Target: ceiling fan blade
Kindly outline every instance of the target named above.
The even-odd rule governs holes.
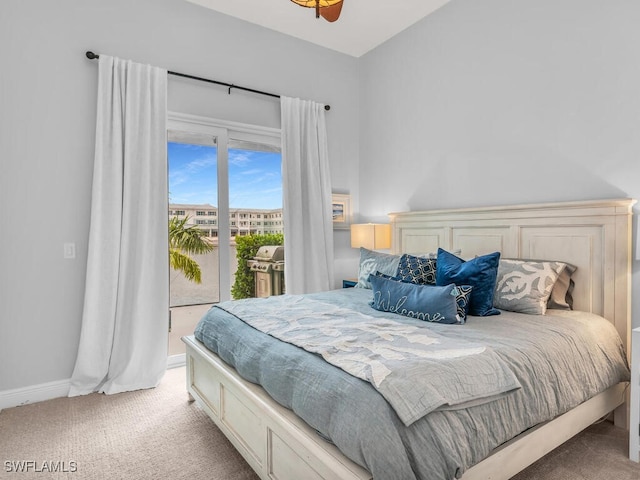
[[[334,5],[320,8],[320,15],[326,20],[330,22],[336,21],[339,17],[342,9],[343,1],[341,1]]]

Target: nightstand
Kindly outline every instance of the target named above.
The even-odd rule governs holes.
[[[636,328],[631,331],[631,358],[630,403],[629,408],[630,412],[629,435],[629,458],[637,463],[640,459],[640,328]]]
[[[342,284],[342,288],[350,288],[355,287],[355,286],[358,282],[358,280],[356,279],[343,279]]]

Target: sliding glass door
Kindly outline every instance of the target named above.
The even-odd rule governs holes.
[[[282,186],[279,130],[170,113],[168,134],[169,170],[169,212],[170,224],[198,230],[201,241],[212,247],[208,253],[186,253],[201,269],[200,283],[189,277],[188,273],[175,268],[171,268],[171,307],[200,304],[209,304],[230,299],[232,286],[238,265],[236,254],[236,238],[242,236],[283,231],[282,218]],[[189,238],[188,234],[181,232],[184,237]]]
[[[220,301],[219,274],[220,250],[218,224],[218,154],[217,137],[209,134],[170,130],[168,136],[169,231],[170,235],[170,307],[175,307],[216,303]]]

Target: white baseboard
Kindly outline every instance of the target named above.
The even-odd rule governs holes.
[[[168,356],[167,364],[167,368],[169,369],[181,367],[186,365],[186,354],[184,354],[186,353]]]
[[[70,379],[65,379],[46,383],[19,388],[10,390],[0,391],[0,410],[4,409],[33,403],[67,396],[70,388]]]
[[[10,390],[0,391],[0,410],[29,404],[61,397],[67,397],[69,392],[71,379],[67,379],[19,388]],[[167,360],[167,368],[177,368],[186,365],[186,354],[175,355],[169,356]]]

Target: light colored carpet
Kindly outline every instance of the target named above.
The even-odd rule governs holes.
[[[148,479],[161,480],[166,479],[253,480],[258,478],[204,412],[194,403],[188,402],[185,386],[185,367],[169,370],[160,385],[154,389],[108,396],[97,394],[72,398],[62,398],[5,410],[0,413],[0,478],[21,480],[55,478],[92,480],[115,479],[139,480]],[[591,427],[518,475],[513,480],[640,480],[640,466],[628,460],[626,432],[606,422]],[[40,472],[16,473],[7,471],[7,462],[13,465],[21,461],[35,462],[35,467],[42,470],[43,462],[57,463],[68,468],[74,461],[78,472],[49,474]]]
[[[4,410],[0,414],[0,477],[14,480],[57,478],[92,480],[118,479],[137,480],[147,479],[160,480],[186,479],[245,480],[258,478],[204,412],[193,403],[188,402],[184,367],[168,370],[160,385],[155,389],[111,395],[94,394],[71,398],[62,398]],[[5,461],[36,461],[37,462],[76,462],[78,472],[48,475],[43,473],[7,473]]]
[[[628,432],[621,428],[616,427],[610,422],[606,421],[591,426],[535,463],[519,474],[511,480],[640,480],[640,464],[631,461],[628,457]]]

